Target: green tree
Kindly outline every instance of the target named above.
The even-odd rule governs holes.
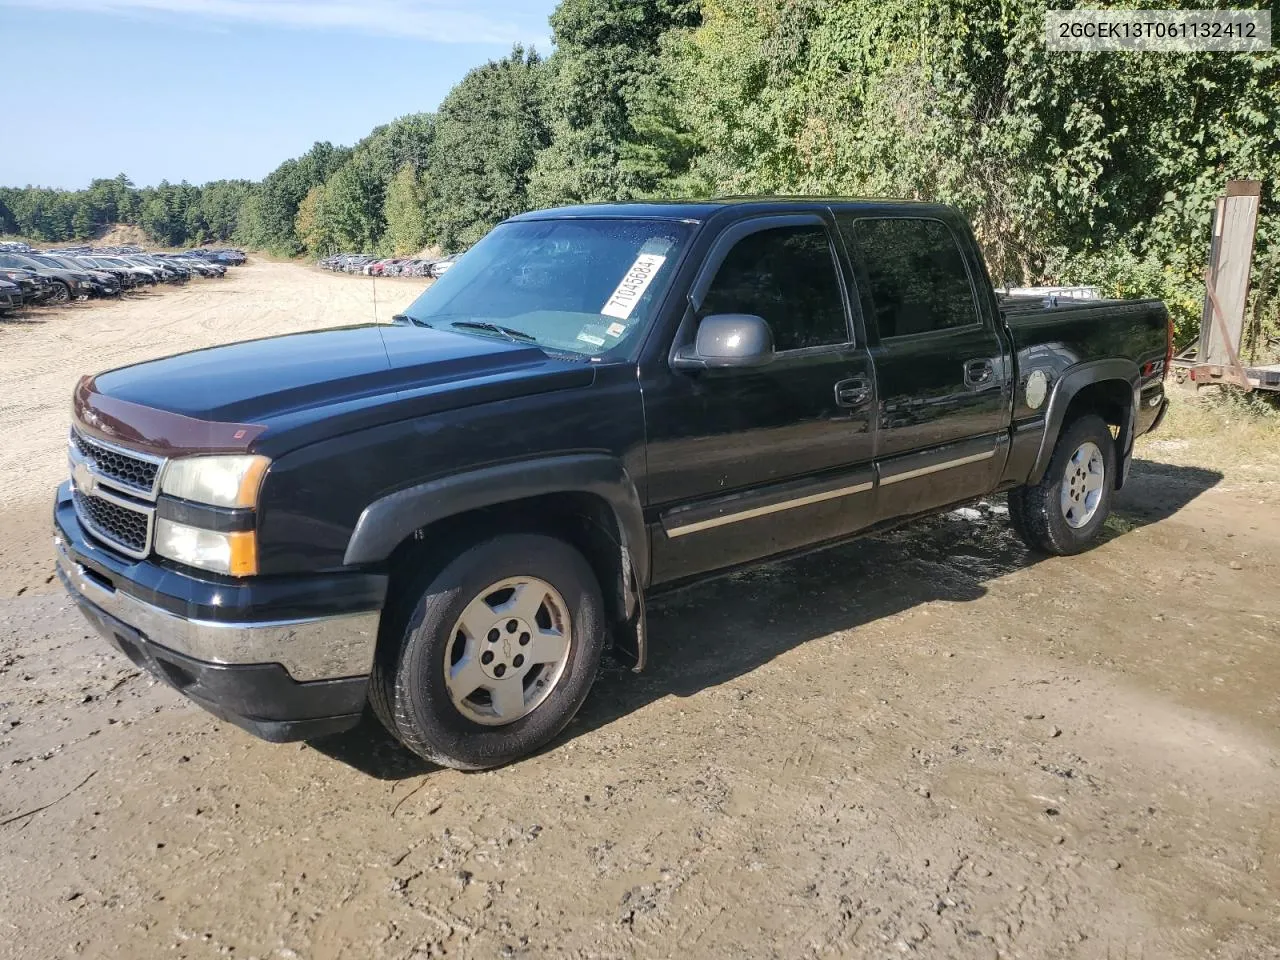
[[[318,142],[300,158],[285,161],[264,179],[259,190],[258,201],[250,210],[252,216],[240,227],[251,244],[290,254],[300,252],[300,245],[293,229],[299,205],[311,188],[326,181],[352,155],[349,148],[335,147],[327,142]]]
[[[399,254],[417,252],[427,243],[429,228],[428,200],[417,173],[411,163],[406,162],[394,177],[387,189],[384,207],[384,218],[386,225],[385,244],[391,253]]]
[[[538,206],[588,201],[628,199],[649,193],[666,180],[670,165],[688,161],[680,157],[681,145],[663,135],[653,100],[644,102],[659,54],[663,35],[698,23],[698,3],[676,0],[564,0],[550,17],[557,50],[550,61],[546,114],[552,130],[552,145],[538,157],[530,189],[533,202]],[[644,112],[647,118],[639,130],[633,123],[633,114]]]
[[[535,52],[516,47],[508,57],[472,70],[445,98],[437,115],[434,140],[425,176],[432,198],[431,236],[447,250],[455,250],[475,242],[498,222],[528,208],[528,181],[537,155],[549,144],[549,131],[542,111],[544,64]]]
[[[1272,185],[1280,180],[1280,78],[1278,54],[1049,54],[1042,41],[1044,2],[971,0],[704,0],[702,26],[666,39],[658,73],[675,95],[670,127],[697,140],[686,182],[699,192],[806,192],[913,197],[955,203],[972,218],[997,281],[1102,282],[1112,293],[1162,295],[1178,316],[1184,340],[1197,323],[1212,200],[1228,177],[1257,177]],[[1272,257],[1277,229],[1275,197],[1268,191],[1259,228],[1260,259]]]
[[[324,208],[325,187],[321,184],[311,188],[300,205],[295,222],[295,232],[300,241],[309,253],[314,256],[322,256],[334,251],[334,241],[327,227]]]
[[[382,188],[371,166],[357,157],[342,165],[324,186],[323,199],[316,212],[319,235],[330,238],[336,246],[346,250],[369,251],[376,249],[385,227],[382,215]]]

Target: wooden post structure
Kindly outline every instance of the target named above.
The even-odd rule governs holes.
[[[1261,190],[1261,181],[1238,180],[1228,181],[1225,195],[1218,199],[1213,224],[1213,231],[1205,277],[1205,296],[1196,362],[1190,376],[1199,385],[1220,382],[1236,382],[1248,392],[1255,386],[1239,357],[1243,330]]]
[[[1203,307],[1198,362],[1219,365],[1239,365],[1238,356],[1241,342],[1260,200],[1261,182],[1249,180],[1228,181],[1225,196],[1218,199],[1209,256],[1205,299]]]

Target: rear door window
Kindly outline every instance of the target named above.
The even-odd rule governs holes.
[[[874,316],[881,340],[970,327],[980,323],[973,290],[959,243],[950,228],[941,221],[921,218],[868,218],[840,221],[846,241],[860,260],[866,275],[864,298],[869,315]]]

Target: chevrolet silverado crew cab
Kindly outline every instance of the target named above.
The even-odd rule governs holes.
[[[519,215],[498,226],[390,324],[343,327],[205,349],[82,378],[74,393],[69,480],[56,492],[57,571],[90,620],[125,655],[215,714],[270,740],[314,738],[355,726],[367,706],[413,752],[455,768],[485,768],[514,760],[555,738],[583,703],[607,648],[638,671],[646,663],[645,602],[665,590],[742,565],[835,543],[997,492],[1007,492],[1012,526],[1033,550],[1072,555],[1096,540],[1129,467],[1135,439],[1161,420],[1170,344],[1167,310],[1159,301],[1017,301],[996,295],[968,223],[949,207],[906,202],[755,199],[572,207]]]

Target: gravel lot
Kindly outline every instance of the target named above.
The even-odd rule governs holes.
[[[1177,414],[1166,433],[1146,444],[1104,543],[1084,557],[1044,560],[1029,556],[1007,530],[1000,503],[982,504],[878,538],[687,590],[659,606],[651,622],[654,667],[642,677],[606,671],[576,722],[550,750],[506,769],[476,775],[427,769],[368,727],[324,744],[269,746],[201,712],[109,650],[51,585],[48,504],[62,473],[70,390],[81,373],[218,342],[373,319],[370,281],[259,260],[216,282],[0,322],[0,481],[0,842],[0,956],[343,958],[468,956],[680,957],[1251,958],[1280,956],[1280,824],[1275,797],[1280,768],[1280,484],[1220,453],[1214,438],[1179,439]],[[414,298],[422,283],[379,281],[377,314],[384,320]]]

